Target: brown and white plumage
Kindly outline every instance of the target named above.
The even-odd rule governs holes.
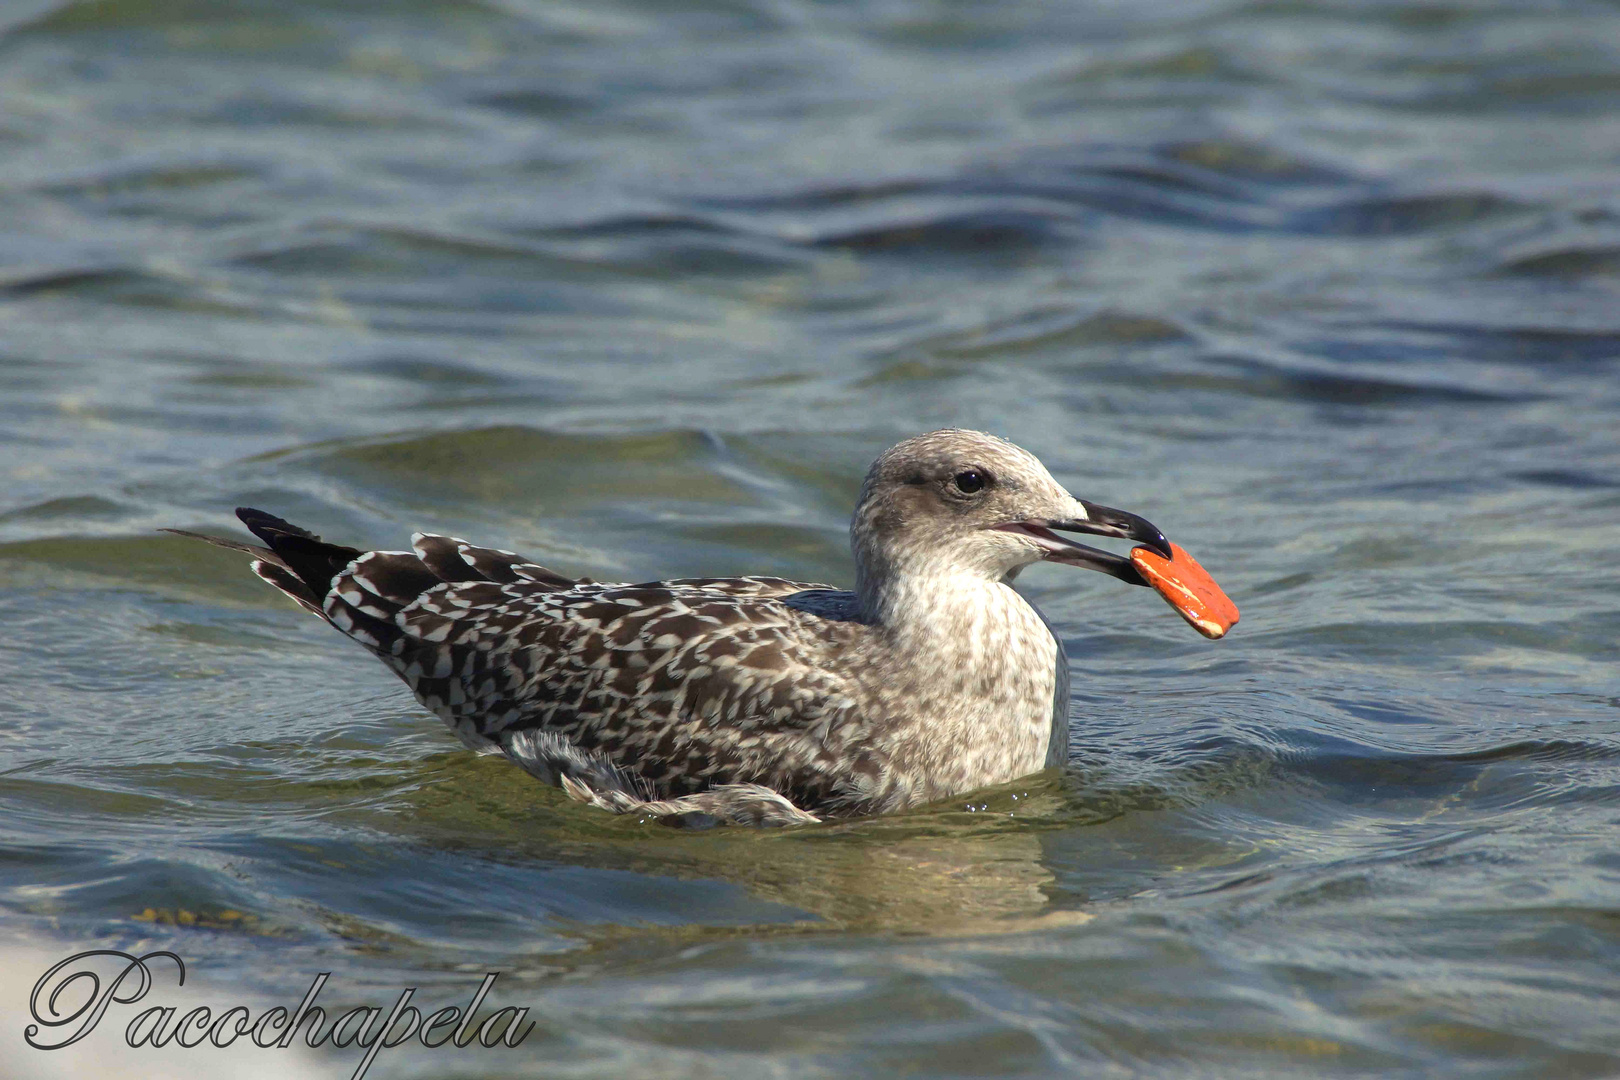
[[[409,552],[362,551],[332,544],[261,510],[239,509],[238,516],[267,547],[198,537],[252,554],[255,573],[378,655],[469,747],[504,754],[536,776],[595,806],[667,817],[781,825],[903,809],[1062,763],[1067,749],[1067,672],[1062,651],[1040,614],[1007,584],[1023,565],[1044,558],[1096,568],[1140,585],[1127,560],[1062,540],[1052,528],[1130,537],[1163,547],[1163,535],[1139,518],[1073,499],[1027,451],[983,433],[950,430],[917,437],[885,452],[868,474],[851,528],[858,574],[855,592],[768,577],[710,578],[612,585],[568,578],[516,555],[444,536],[416,534]]]

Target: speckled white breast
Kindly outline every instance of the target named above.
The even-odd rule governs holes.
[[[893,662],[885,665],[873,690],[895,721],[876,737],[893,759],[905,786],[915,788],[906,802],[922,802],[1015,779],[1046,767],[1053,749],[1057,713],[1066,714],[1066,667],[1060,674],[1061,650],[1040,613],[1010,586],[959,577],[910,583],[921,595],[899,598],[908,610],[894,637]]]

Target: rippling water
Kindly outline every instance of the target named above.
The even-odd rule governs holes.
[[[217,993],[289,1003],[323,970],[334,1001],[386,1002],[406,984],[457,1002],[486,970],[540,1025],[516,1051],[387,1051],[369,1075],[1614,1076],[1620,1058],[1620,13],[1603,3],[1242,2],[1086,4],[696,0],[686,3],[18,1],[0,17],[0,924],[62,957],[77,948],[175,949]],[[235,557],[154,532],[167,525],[226,531],[235,505],[261,505],[341,541],[396,548],[413,528],[448,530],[601,579],[753,571],[848,583],[844,522],[865,464],[896,438],[946,423],[989,428],[1025,443],[1078,495],[1144,513],[1201,558],[1245,612],[1227,641],[1204,643],[1147,592],[1055,567],[1022,579],[1059,628],[1075,671],[1070,768],[924,812],[804,831],[679,833],[582,809],[498,761],[470,757],[374,660],[257,583]]]

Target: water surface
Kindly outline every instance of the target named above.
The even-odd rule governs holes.
[[[385,1003],[407,984],[451,1003],[489,970],[540,1025],[517,1051],[387,1051],[370,1076],[1613,1076],[1620,1063],[1620,17],[1605,3],[1209,3],[415,2],[371,8],[297,1],[36,0],[0,14],[0,913],[7,936],[64,956],[76,948],[175,949],[217,997],[288,1001],[328,970],[333,1001]],[[1227,641],[1203,642],[1147,591],[1055,566],[1020,579],[1057,626],[1075,671],[1069,768],[894,819],[780,832],[677,832],[580,808],[508,765],[467,755],[376,661],[251,578],[236,557],[155,532],[162,525],[230,531],[232,506],[260,505],[342,542],[399,548],[413,529],[446,530],[603,580],[752,571],[849,584],[844,522],[865,464],[899,437],[946,424],[985,427],[1028,445],[1075,494],[1147,515],[1215,572],[1245,615]]]

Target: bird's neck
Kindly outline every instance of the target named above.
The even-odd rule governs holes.
[[[869,613],[868,621],[887,646],[870,674],[879,686],[879,697],[905,703],[871,739],[914,781],[913,801],[926,801],[1023,776],[1044,767],[1066,751],[1067,682],[1061,649],[1038,611],[1006,583],[985,579],[981,574],[902,574],[871,585],[861,598]]]
[[[857,593],[865,620],[882,631],[891,644],[907,652],[913,649],[937,652],[953,643],[983,640],[979,631],[986,617],[1005,611],[1008,607],[1028,607],[1027,602],[1004,583],[948,567],[910,568],[892,568],[884,575],[859,575]]]

